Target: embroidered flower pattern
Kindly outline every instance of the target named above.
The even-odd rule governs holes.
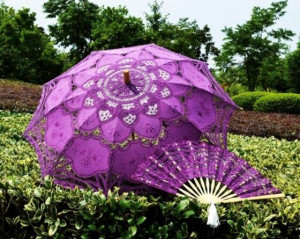
[[[128,116],[124,117],[123,118],[123,119],[126,123],[130,125],[133,124],[136,119],[136,115],[128,114]]]
[[[90,89],[91,87],[92,86],[93,86],[95,82],[93,81],[95,80],[89,80],[89,81],[85,83],[83,87],[86,89]]]
[[[86,98],[85,102],[85,106],[93,106],[94,104],[94,99],[93,99],[89,97],[87,98]]]
[[[148,115],[156,115],[158,112],[158,108],[157,110],[158,105],[156,104],[152,106],[149,106],[149,108],[147,112]]]
[[[113,116],[110,112],[109,110],[105,110],[105,111],[100,110],[99,113],[100,121],[105,121],[109,119]]]

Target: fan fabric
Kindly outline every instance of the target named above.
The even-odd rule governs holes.
[[[214,196],[218,195],[218,189],[227,188],[228,192],[223,198],[224,200],[229,199],[229,191],[232,197],[237,197],[241,199],[246,198],[251,198],[264,195],[276,195],[281,198],[280,190],[272,186],[270,180],[262,176],[257,170],[252,167],[244,160],[238,157],[233,153],[218,146],[215,146],[205,142],[185,141],[177,143],[173,143],[162,148],[154,154],[148,157],[144,163],[140,164],[135,174],[133,175],[133,179],[146,184],[176,195],[182,192],[192,197],[200,197],[204,194],[209,194]],[[223,186],[214,187],[210,190],[210,186],[219,183]],[[190,188],[194,188],[197,192],[191,192]],[[198,178],[201,179],[198,181],[191,181]]]

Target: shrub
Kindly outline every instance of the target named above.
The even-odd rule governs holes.
[[[242,93],[232,98],[237,105],[241,107],[245,110],[253,110],[253,106],[258,99],[271,93],[263,92],[244,92],[246,93]]]
[[[299,238],[300,232],[300,198],[300,186],[298,182],[298,176],[300,172],[300,141],[294,141],[278,140],[273,137],[268,138],[248,137],[233,135],[229,135],[228,148],[245,159],[267,177],[286,194],[285,198],[279,199],[223,204],[217,206],[221,224],[219,228],[213,230],[206,225],[207,213],[207,206],[184,198],[152,195],[145,196],[128,193],[120,195],[116,191],[109,194],[107,198],[100,192],[94,192],[89,189],[65,189],[53,184],[52,179],[48,177],[43,181],[40,180],[40,171],[34,150],[21,136],[32,114],[0,112],[0,238],[145,238]]]
[[[269,112],[286,113],[295,114],[300,114],[300,94],[284,93],[280,93],[278,94],[273,94],[267,95],[258,99],[254,105],[254,110],[256,111]]]
[[[247,91],[247,87],[240,84],[234,84],[230,85],[230,87],[228,87],[227,91],[231,97],[238,95],[242,93],[248,92]]]
[[[40,85],[36,85],[20,81],[4,79],[0,79],[0,109],[8,110],[16,112],[34,112],[38,104],[39,100],[41,96],[42,88]]]
[[[275,113],[269,113],[253,111],[237,110],[233,113],[229,123],[228,132],[236,134],[241,134],[245,135],[252,136],[268,137],[273,136],[280,139],[294,140],[296,139],[300,140],[300,115],[296,115]]]

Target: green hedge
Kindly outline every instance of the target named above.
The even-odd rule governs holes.
[[[235,96],[232,98],[237,105],[241,107],[245,110],[253,110],[253,107],[256,101],[260,98],[269,94],[271,93],[263,92],[246,92]]]
[[[274,138],[245,137],[234,135],[229,135],[229,149],[247,160],[265,176],[269,177],[276,186],[282,189],[287,197],[279,199],[234,203],[217,205],[217,209],[220,217],[221,226],[214,230],[206,226],[207,214],[207,205],[200,204],[185,198],[160,196],[140,196],[129,193],[118,195],[117,191],[110,193],[106,199],[101,192],[94,192],[89,189],[65,189],[53,184],[52,179],[47,177],[44,181],[40,181],[40,170],[34,150],[21,136],[32,115],[12,113],[0,112],[0,238],[136,238],[296,238],[300,237],[300,187],[298,178],[300,174],[300,141],[294,141],[278,140]]]
[[[286,93],[280,93],[278,94],[273,94],[267,95],[258,99],[255,103],[253,107],[255,111],[270,112],[285,113],[296,114],[300,114],[300,94]]]

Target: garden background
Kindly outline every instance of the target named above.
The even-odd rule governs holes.
[[[87,0],[47,0],[43,6],[44,11],[53,21],[46,32],[36,21],[35,13],[28,9],[16,10],[2,2],[0,6],[0,238],[131,238],[300,238],[300,141],[300,41],[296,50],[289,51],[289,42],[295,34],[287,28],[279,28],[275,25],[285,13],[288,1],[276,1],[266,8],[254,7],[247,21],[236,26],[222,29],[226,36],[221,47],[216,47],[208,25],[200,26],[197,21],[187,18],[179,19],[177,23],[169,22],[169,15],[164,15],[161,10],[163,3],[155,2],[149,4],[149,9],[143,19],[130,14],[126,6],[114,7],[98,5]],[[22,135],[38,103],[41,93],[41,85],[63,72],[94,50],[100,50],[138,45],[154,43],[190,57],[212,63],[211,71],[222,86],[244,110],[237,110],[230,120],[228,149],[246,160],[285,193],[286,198],[252,202],[245,202],[218,206],[221,226],[214,230],[206,226],[207,206],[185,199],[168,196],[138,196],[131,193],[118,195],[117,191],[109,193],[107,198],[100,192],[93,192],[89,189],[81,190],[69,190],[53,185],[51,178],[41,179],[37,157],[32,147],[23,139]]]

